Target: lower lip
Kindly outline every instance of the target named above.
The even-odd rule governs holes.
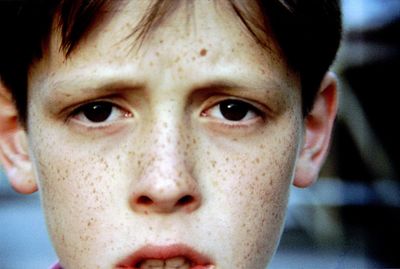
[[[196,266],[189,268],[192,269],[215,269],[217,268],[213,265],[196,265]],[[117,269],[139,269],[141,268],[133,267],[132,267],[121,266],[117,267]]]
[[[192,269],[215,269],[217,268],[213,265],[196,265],[196,266],[189,268]],[[126,269],[138,269],[140,268],[132,267],[119,267],[117,268]]]
[[[192,269],[216,269],[215,265],[211,264],[209,260],[201,255],[195,252],[186,246],[181,244],[174,244],[167,246],[161,247],[150,245],[144,247],[137,251],[134,255],[122,262],[122,264],[137,264],[143,259],[153,258],[164,259],[168,259],[172,257],[180,256],[184,256],[193,262],[191,264],[198,264],[189,268]],[[134,266],[121,265],[116,268],[136,269],[140,269]]]

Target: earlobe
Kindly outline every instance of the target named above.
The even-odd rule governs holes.
[[[311,111],[306,117],[304,122],[305,130],[305,134],[303,146],[297,163],[294,181],[293,184],[298,187],[307,187],[313,184],[316,180],[319,174],[320,169],[324,162],[330,143],[332,130],[337,111],[337,81],[336,76],[329,71],[325,76],[315,100],[314,105]]]
[[[18,115],[10,94],[0,81],[0,161],[9,180],[13,188],[19,193],[28,194],[35,192],[37,189],[37,185],[35,181],[31,162],[29,158],[26,132],[19,124],[17,115]]]

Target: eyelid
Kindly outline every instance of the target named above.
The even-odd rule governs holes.
[[[264,118],[268,116],[269,116],[270,112],[269,108],[254,101],[234,96],[224,95],[225,96],[221,96],[213,97],[206,101],[204,107],[201,111],[201,115],[203,115],[204,111],[208,111],[209,110],[213,107],[220,104],[222,102],[228,100],[235,100],[240,101],[245,103],[249,106],[254,108],[254,112],[258,114],[262,117]]]
[[[79,122],[79,124],[88,128],[101,128],[106,127],[120,120],[116,120],[108,122],[101,122],[97,123],[88,121],[85,122],[81,120],[75,119],[73,118],[83,112],[84,107],[88,105],[102,102],[111,104],[113,108],[111,109],[119,109],[124,116],[123,118],[130,118],[134,116],[130,109],[124,108],[128,105],[120,104],[124,102],[117,99],[120,98],[107,97],[109,98],[102,98],[91,100],[89,100],[74,106],[69,110],[65,119],[65,123],[72,121]]]

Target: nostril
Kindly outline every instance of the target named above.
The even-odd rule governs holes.
[[[140,196],[137,200],[137,202],[138,204],[149,205],[153,203],[152,199],[151,199],[147,196]]]
[[[176,205],[181,206],[182,206],[192,203],[194,201],[194,197],[189,195],[186,195],[184,196],[177,201]]]

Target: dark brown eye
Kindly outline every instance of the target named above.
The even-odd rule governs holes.
[[[97,123],[106,121],[110,116],[112,112],[114,106],[112,103],[106,102],[95,102],[93,103],[87,104],[83,106],[80,110],[81,113],[85,116],[87,120]]]
[[[219,108],[220,112],[224,118],[230,121],[238,121],[242,120],[246,118],[246,116],[249,116],[249,113],[253,113],[258,110],[251,105],[243,101],[237,100],[224,100],[219,104]]]

